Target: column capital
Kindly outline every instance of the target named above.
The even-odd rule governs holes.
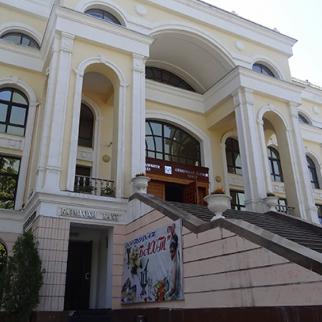
[[[143,73],[145,73],[145,67],[146,57],[142,55],[137,54],[133,54],[133,71]]]
[[[234,102],[234,107],[236,108],[240,106],[241,105],[254,105],[254,101],[253,90],[244,87],[240,87],[240,88],[233,92],[232,94]]]
[[[60,51],[66,52],[67,53],[71,53],[73,49],[74,41],[75,36],[69,33],[63,32],[61,33],[60,46]]]

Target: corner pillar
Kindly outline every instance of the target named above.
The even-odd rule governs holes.
[[[37,190],[52,192],[56,192],[60,190],[60,183],[62,167],[62,159],[66,116],[67,108],[67,101],[69,90],[69,85],[71,70],[71,61],[74,39],[73,35],[66,33],[62,33],[60,39],[55,39],[54,49],[50,65],[48,85],[47,96],[45,107],[44,124],[40,149],[40,153],[43,157],[39,161],[38,169]]]
[[[136,174],[145,172],[145,112],[146,108],[145,105],[145,57],[140,55],[134,54],[133,57],[132,84],[132,150],[132,154],[131,177],[134,177]]]
[[[250,211],[263,212],[266,210],[263,200],[266,196],[265,177],[261,152],[260,139],[258,133],[254,107],[253,94],[251,90],[245,88],[241,88],[233,94],[235,109],[235,113],[240,153],[241,158],[244,184],[246,209]]]

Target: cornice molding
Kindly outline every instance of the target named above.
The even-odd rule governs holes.
[[[153,0],[144,0],[148,3],[151,3],[159,7],[167,9],[189,17],[223,30],[234,34],[244,38],[249,39],[267,47],[272,48],[289,56],[292,56],[292,47],[296,42],[297,40],[251,21],[228,12],[224,10],[196,0],[169,0],[165,1]]]

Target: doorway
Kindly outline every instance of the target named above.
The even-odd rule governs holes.
[[[71,310],[88,309],[89,307],[90,292],[91,270],[92,246],[92,241],[78,241],[70,240],[69,243],[68,256],[65,293],[65,310]]]

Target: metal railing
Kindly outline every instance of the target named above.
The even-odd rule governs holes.
[[[289,207],[285,205],[277,205],[276,207],[276,211],[282,213],[284,213],[290,215],[294,215],[294,212],[295,208],[293,207]]]
[[[98,196],[114,196],[114,181],[102,179],[95,178],[84,176],[76,175],[75,178],[74,188],[74,192],[81,193],[90,194]]]

